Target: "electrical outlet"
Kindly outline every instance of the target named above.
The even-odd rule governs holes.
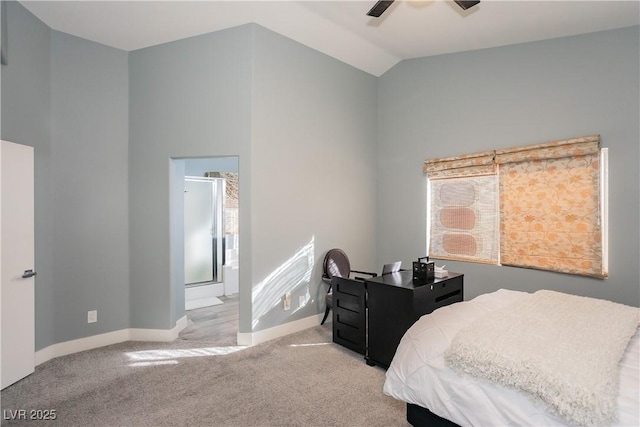
[[[301,307],[305,306],[306,304],[306,300],[305,296],[301,295],[300,297],[299,295],[299,302],[298,306]]]
[[[97,322],[97,310],[91,310],[93,311],[88,311],[87,318],[87,323],[93,323]]]
[[[284,297],[284,309],[285,311],[290,310],[291,306],[291,295],[290,293],[286,293]]]

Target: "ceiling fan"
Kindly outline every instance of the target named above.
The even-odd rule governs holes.
[[[376,17],[380,17],[386,10],[395,0],[390,0],[386,1],[378,1],[367,13],[368,16]],[[468,9],[480,3],[480,0],[462,1],[464,0],[454,0],[456,4],[464,10]]]

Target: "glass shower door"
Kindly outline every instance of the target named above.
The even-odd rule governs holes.
[[[224,179],[213,178],[185,177],[184,214],[185,260],[185,285],[222,282],[222,266],[224,262],[224,194],[225,186]]]

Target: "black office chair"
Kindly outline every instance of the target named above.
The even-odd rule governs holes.
[[[350,263],[348,258],[343,250],[335,248],[328,251],[324,259],[323,266],[323,280],[329,284],[329,288],[326,297],[325,296],[326,306],[325,313],[321,323],[322,326],[326,320],[333,305],[333,297],[331,280],[334,276],[346,278],[350,277],[351,273],[364,274],[373,277],[377,277],[376,273],[367,272],[355,270],[351,270]],[[365,281],[364,277],[355,276],[353,279]]]

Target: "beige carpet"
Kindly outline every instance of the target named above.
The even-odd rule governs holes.
[[[382,394],[385,370],[367,365],[361,356],[331,342],[331,323],[252,347],[218,347],[213,343],[178,340],[172,343],[129,342],[58,358],[40,365],[32,375],[1,392],[3,414],[22,409],[55,410],[57,419],[45,425],[76,426],[364,426],[407,426],[404,404]],[[2,425],[32,424],[32,421],[3,420]]]

